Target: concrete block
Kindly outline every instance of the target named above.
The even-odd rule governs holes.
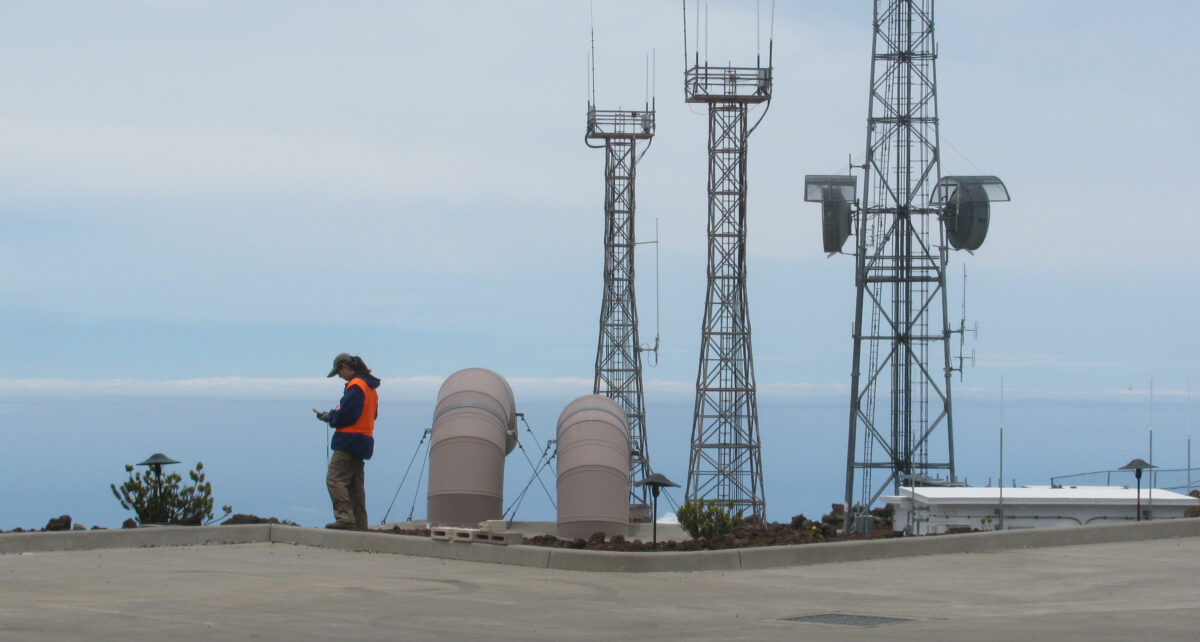
[[[508,545],[521,544],[523,541],[523,535],[518,532],[507,531],[497,532],[491,532],[481,531],[475,535],[478,542],[491,544]]]
[[[430,536],[431,540],[447,541],[470,542],[474,541],[474,537],[471,533],[477,529],[448,526],[437,526],[435,527],[430,527]]]
[[[479,530],[494,533],[504,532],[508,530],[508,522],[505,520],[486,520],[479,523]]]

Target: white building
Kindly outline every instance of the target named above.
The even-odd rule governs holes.
[[[1071,486],[1067,487],[1025,486],[1019,488],[923,487],[902,487],[900,495],[881,498],[894,509],[893,529],[919,535],[976,530],[1027,529],[1135,521],[1139,492],[1134,488],[1099,486]],[[1200,508],[1200,499],[1164,490],[1143,488],[1140,492],[1142,519],[1172,519],[1185,517],[1190,509]]]

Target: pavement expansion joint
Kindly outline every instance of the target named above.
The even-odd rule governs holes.
[[[862,627],[872,627],[913,621],[909,618],[883,617],[841,613],[826,613],[822,614],[782,618],[784,621]]]

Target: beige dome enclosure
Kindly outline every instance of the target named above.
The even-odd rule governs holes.
[[[570,539],[587,538],[598,531],[609,537],[626,534],[629,514],[629,467],[630,453],[628,420],[621,406],[609,398],[596,395],[587,395],[577,399],[567,406],[559,418],[557,430],[557,498],[558,509],[557,536]]]
[[[503,377],[487,369],[470,367],[449,376],[439,390],[432,426],[429,465],[427,518],[431,524],[443,525],[474,526],[483,520],[501,519],[503,515],[504,458],[517,444],[515,402],[511,388]]]

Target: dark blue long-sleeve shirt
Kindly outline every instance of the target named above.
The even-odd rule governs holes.
[[[355,386],[348,386],[345,391],[337,407],[329,411],[329,425],[335,429],[353,425],[359,418],[363,410],[364,396],[362,390]],[[366,460],[371,458],[373,454],[374,440],[372,436],[358,433],[335,432],[331,440],[331,450],[342,451],[356,458]],[[370,374],[356,373],[356,377],[360,378],[373,389],[377,388],[382,381]]]

